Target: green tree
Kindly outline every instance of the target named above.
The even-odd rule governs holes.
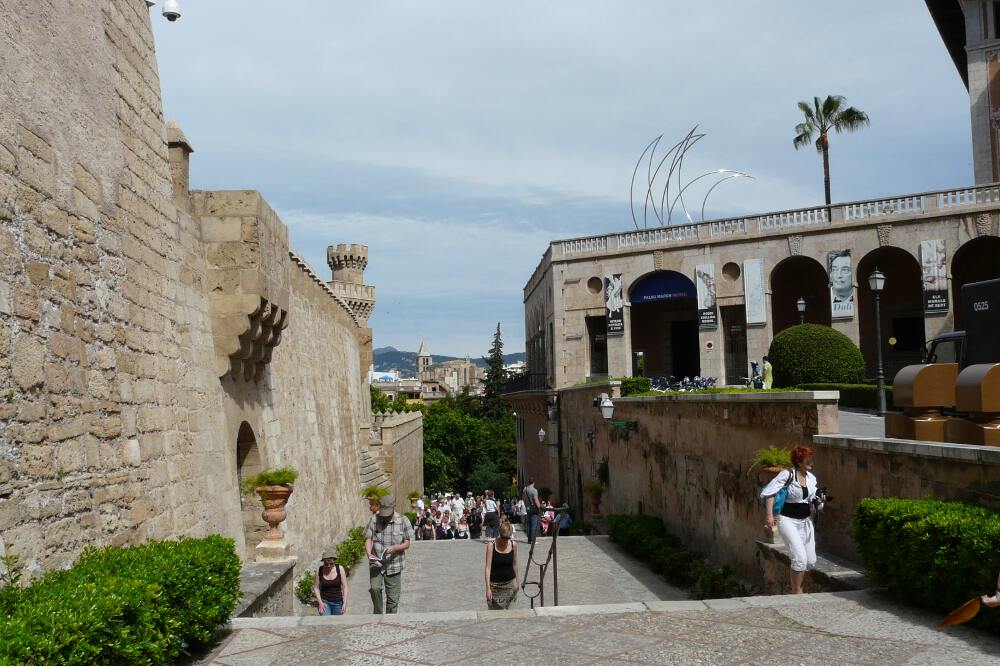
[[[425,447],[424,454],[424,487],[428,492],[435,493],[456,489],[458,467],[457,462],[451,457],[435,447]]]
[[[501,419],[510,414],[510,409],[502,397],[503,386],[508,376],[504,367],[503,350],[500,323],[498,322],[496,330],[488,356],[484,358],[488,365],[486,372],[484,397],[482,403],[482,415],[489,419]]]
[[[372,413],[382,413],[390,411],[391,407],[391,402],[387,395],[379,389],[370,385],[371,407]]]
[[[853,107],[846,107],[846,99],[842,96],[828,96],[821,102],[819,97],[814,97],[813,106],[802,100],[797,104],[805,117],[805,121],[796,125],[795,129],[796,135],[792,143],[797,150],[815,141],[816,149],[823,157],[825,201],[828,206],[831,202],[829,151],[829,134],[831,130],[838,133],[855,131],[869,125],[869,118],[865,113]]]
[[[502,496],[506,493],[511,481],[511,475],[502,472],[495,462],[488,460],[484,460],[475,465],[469,476],[467,482],[468,490],[476,494],[481,494],[487,489],[493,490],[498,497]]]

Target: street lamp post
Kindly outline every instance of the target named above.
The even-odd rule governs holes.
[[[804,315],[806,308],[806,302],[803,297],[799,297],[796,303],[796,306],[799,314],[800,324],[804,324]]]
[[[886,412],[886,404],[881,333],[880,314],[880,293],[883,289],[885,284],[885,275],[876,267],[869,277],[869,286],[874,295],[875,303],[875,316],[877,351],[877,363],[876,380],[878,396],[878,408],[879,414],[884,416]]]

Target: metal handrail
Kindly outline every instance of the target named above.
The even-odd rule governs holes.
[[[552,541],[544,563],[540,563],[534,560],[534,549],[538,535],[538,530],[532,537],[528,557],[525,567],[521,588],[522,593],[529,598],[531,609],[534,609],[535,597],[539,598],[539,605],[544,608],[544,577],[551,561],[553,568],[553,584],[554,606],[559,606],[558,587],[558,566],[557,543],[561,522],[569,505],[564,505],[558,508],[553,508],[557,513],[553,520],[552,535]],[[539,567],[538,581],[528,581],[529,570],[533,563]],[[527,593],[525,589],[527,585],[537,586],[538,592],[533,595]]]

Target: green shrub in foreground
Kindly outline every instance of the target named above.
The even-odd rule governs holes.
[[[858,347],[845,335],[828,326],[809,324],[801,324],[781,331],[771,342],[768,355],[774,371],[774,387],[794,387],[809,383],[826,383],[857,384],[863,381],[865,369],[864,359]]]
[[[1000,568],[1000,513],[984,508],[957,502],[886,498],[861,500],[855,513],[853,527],[859,554],[873,582],[887,587],[905,601],[945,614],[973,597],[993,591]],[[984,608],[973,624],[1000,633],[1000,610]]]
[[[0,612],[0,664],[171,664],[205,646],[218,626],[229,618],[240,596],[239,585],[240,562],[232,540],[213,535],[207,538],[149,543],[132,547],[88,548],[70,570],[51,571],[25,589],[4,592],[5,607]]]
[[[677,537],[669,533],[659,518],[642,515],[610,515],[608,519],[610,539],[621,545],[629,554],[649,563],[654,571],[661,574],[673,585],[688,589],[689,596],[695,599],[706,599],[745,596],[750,592],[739,580],[728,566],[716,568],[704,561],[699,553],[688,551]]]

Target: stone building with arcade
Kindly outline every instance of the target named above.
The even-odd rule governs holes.
[[[633,376],[712,376],[722,384],[739,384],[748,372],[748,361],[762,358],[775,334],[801,321],[835,327],[860,346],[873,377],[876,353],[874,302],[867,278],[877,266],[886,276],[881,315],[887,375],[919,359],[922,344],[940,333],[963,327],[958,295],[962,284],[1000,276],[998,224],[1000,186],[994,184],[958,190],[903,195],[898,197],[618,233],[552,242],[524,289],[527,364],[533,388],[560,388],[599,378]]]

